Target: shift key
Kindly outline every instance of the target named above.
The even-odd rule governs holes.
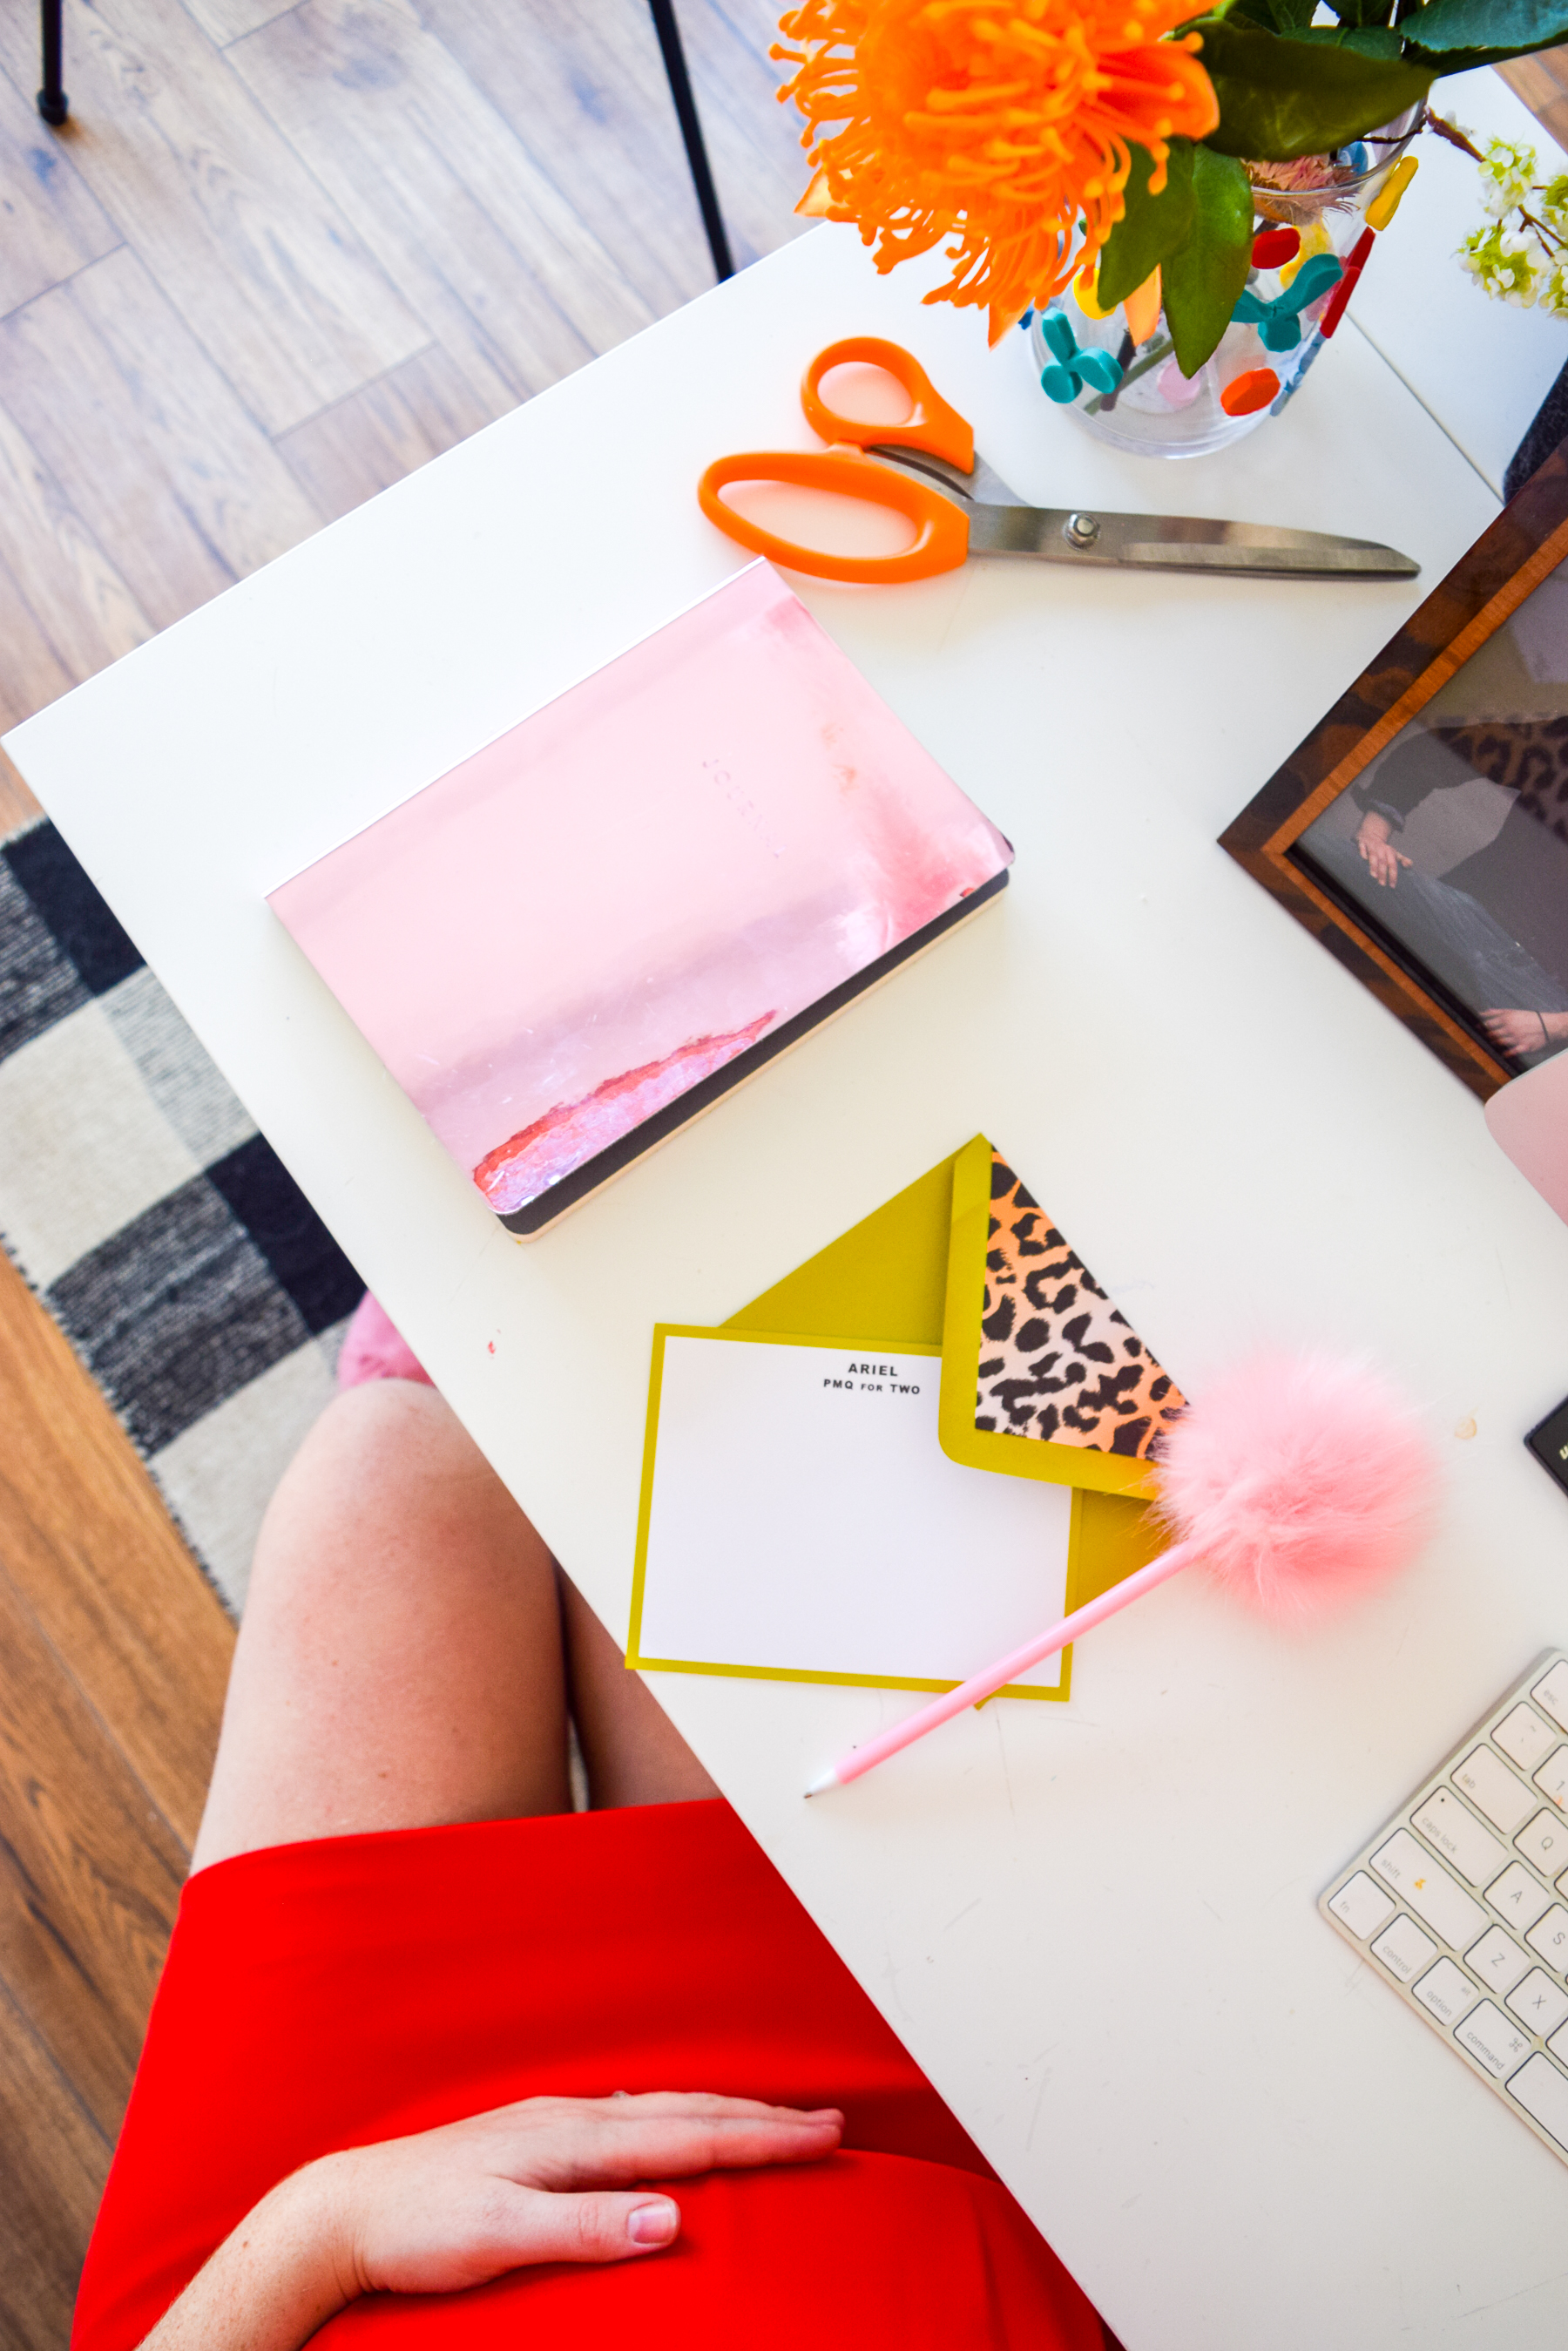
[[[1489,1916],[1444,1867],[1437,1864],[1407,1829],[1396,1831],[1371,1858],[1370,1867],[1402,1897],[1410,1909],[1453,1948],[1464,1949],[1485,1928]]]

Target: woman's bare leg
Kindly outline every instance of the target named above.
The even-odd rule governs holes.
[[[560,1585],[570,1704],[587,1774],[593,1809],[713,1798],[721,1792],[637,1674],[628,1672],[618,1646],[563,1572]]]
[[[332,1403],[287,1470],[264,1521],[231,1678],[214,1774],[192,1867],[265,1845],[343,1834],[568,1811],[563,1642],[556,1572],[543,1543],[441,1397],[430,1388],[393,1379],[353,1388]]]

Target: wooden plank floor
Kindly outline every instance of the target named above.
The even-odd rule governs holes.
[[[50,1319],[3,1258],[0,1264],[0,2344],[5,2351],[57,2351],[65,2344],[79,2263],[119,2125],[197,1821],[219,1718],[233,1628],[196,1571],[124,1435]]]
[[[0,5],[0,730],[309,533],[711,283],[711,269],[645,0],[67,0],[66,44],[72,120],[56,137],[36,117],[36,12],[10,0]],[[684,0],[683,28],[737,260],[751,260],[800,230],[791,209],[805,177],[793,117],[776,103],[770,0]]]
[[[35,115],[36,11],[25,0],[0,0],[0,728],[16,723],[227,585],[709,284],[711,273],[644,0],[66,0],[67,77],[74,119],[57,137]],[[0,2351],[61,2351],[86,2238],[127,2094],[215,1740],[233,1629],[189,1558],[120,1430],[44,1312],[0,1259]],[[773,0],[680,0],[683,27],[736,256],[744,264],[798,231],[790,210],[805,176],[792,118],[774,102]],[[1544,56],[1509,71],[1523,99],[1568,144],[1568,57]],[[0,754],[0,834],[34,810],[22,781]]]
[[[1498,69],[1503,78],[1562,148],[1568,149],[1568,48],[1525,57]],[[1542,158],[1543,168],[1551,170],[1549,149]]]

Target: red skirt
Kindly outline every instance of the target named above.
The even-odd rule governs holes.
[[[187,1884],[78,2294],[72,2351],[131,2351],[254,2201],[296,2167],[334,2149],[425,2129],[526,2096],[694,2088],[846,2112],[844,2151],[822,2164],[679,2181],[683,2233],[671,2250],[621,2266],[528,2268],[462,2295],[368,2297],[332,2320],[315,2340],[335,2347],[375,2331],[413,2351],[534,2350],[702,2351],[711,2345],[901,2351],[1006,2345],[1035,2351],[1101,2351],[1101,2328],[1090,2306],[727,1805],[717,1801],[330,1839],[252,1853],[202,1870]]]

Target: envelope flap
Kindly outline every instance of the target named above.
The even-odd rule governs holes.
[[[977,1468],[1044,1478],[1075,1487],[1066,1605],[1074,1610],[1147,1562],[1167,1539],[1138,1499],[1145,1462],[977,1427],[979,1355],[986,1288],[994,1154],[987,1138],[979,1135],[964,1150],[943,1161],[729,1318],[723,1328],[845,1340],[853,1345],[891,1342],[942,1348],[939,1434],[945,1452]],[[1036,1694],[1064,1701],[1071,1687],[1072,1651],[1067,1650],[1059,1688]],[[967,1348],[967,1368],[955,1382],[951,1368]]]
[[[942,1345],[955,1159],[949,1157],[732,1316],[724,1327],[844,1339],[853,1344],[882,1342]]]
[[[954,1163],[942,1363],[940,1431],[944,1451],[970,1466],[1115,1493],[1149,1495],[1149,1452],[1186,1402],[1179,1390],[1014,1172],[985,1136],[976,1136]]]

